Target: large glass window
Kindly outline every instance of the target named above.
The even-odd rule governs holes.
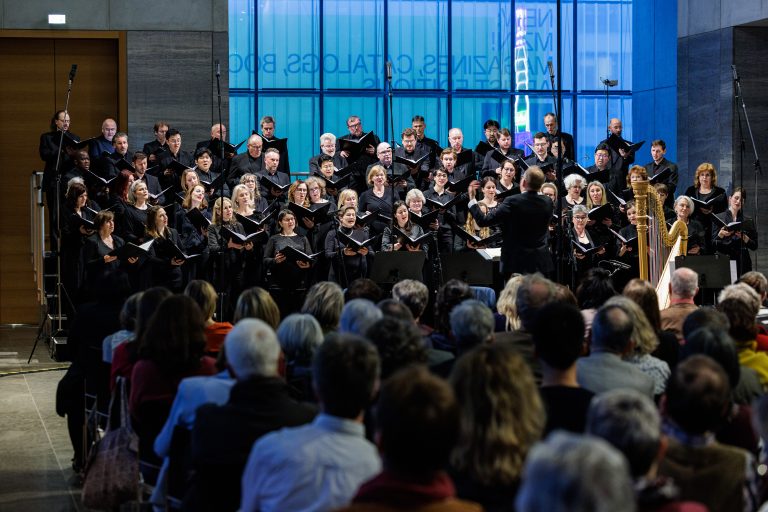
[[[243,140],[265,114],[276,117],[278,136],[288,137],[292,174],[306,172],[307,159],[318,152],[318,136],[325,132],[344,135],[348,115],[360,115],[365,131],[374,130],[381,139],[399,141],[402,130],[410,126],[413,115],[425,116],[428,136],[447,146],[447,130],[454,126],[463,130],[467,147],[483,139],[483,122],[494,119],[515,132],[515,145],[524,149],[534,132],[544,130],[543,115],[554,110],[548,63],[552,61],[556,87],[561,87],[561,127],[574,135],[580,160],[590,159],[595,143],[604,138],[605,110],[602,79],[619,80],[619,85],[610,89],[609,116],[623,118],[626,127],[631,126],[631,84],[632,0],[230,0],[230,112],[232,139]],[[390,111],[386,62],[391,62],[393,103]]]

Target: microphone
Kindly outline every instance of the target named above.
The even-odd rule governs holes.
[[[554,79],[554,75],[553,64],[551,60],[547,61],[547,63],[548,68],[550,77],[552,79]]]
[[[735,82],[739,82],[740,80],[738,76],[736,67],[735,65],[731,65],[733,77],[733,79]]]
[[[602,263],[609,265],[615,269],[621,269],[626,270],[631,269],[631,266],[622,262],[620,262],[616,260],[604,260]]]
[[[215,74],[218,79],[221,75],[220,70],[220,63],[218,59],[216,59],[215,62]]]
[[[601,79],[602,84],[609,87],[613,87],[618,85],[618,80],[605,79]]]
[[[392,65],[391,61],[387,61],[386,64],[386,72],[387,80],[391,82],[392,78]]]
[[[78,65],[76,64],[72,64],[71,67],[69,74],[68,82],[70,86],[71,86],[74,80],[76,73]]]

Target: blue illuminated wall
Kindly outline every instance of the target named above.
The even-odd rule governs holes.
[[[518,146],[535,131],[543,130],[543,115],[554,108],[546,61],[553,60],[562,96],[562,128],[575,136],[577,158],[590,165],[595,144],[605,137],[606,101],[601,78],[617,79],[620,85],[610,91],[608,106],[610,116],[624,119],[626,137],[632,139],[637,129],[632,93],[637,66],[633,66],[634,24],[647,2],[627,0],[564,0],[559,3],[560,22],[558,27],[558,1],[546,0],[230,0],[230,112],[232,140],[241,140],[257,127],[260,116],[271,115],[277,119],[276,135],[288,138],[293,172],[305,172],[308,157],[319,152],[319,134],[328,131],[340,135],[347,133],[345,121],[350,114],[360,115],[365,130],[374,130],[384,140],[391,140],[388,100],[384,70],[387,59],[393,63],[394,104],[393,109],[395,139],[417,113],[426,117],[428,136],[446,145],[449,127],[462,128],[467,146],[474,146],[482,137],[482,123],[491,117],[517,133]],[[643,83],[644,92],[651,94],[656,84]]]

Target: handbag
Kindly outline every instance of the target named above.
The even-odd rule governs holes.
[[[109,409],[110,415],[106,432],[101,440],[95,445],[89,460],[82,492],[82,500],[85,507],[97,509],[112,509],[127,501],[139,500],[140,483],[139,468],[138,437],[130,426],[125,379],[119,378],[116,387],[111,396]],[[114,402],[119,395],[120,428],[113,428],[112,418]]]

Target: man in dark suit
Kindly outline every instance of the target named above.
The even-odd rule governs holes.
[[[667,178],[661,181],[668,187],[668,194],[665,203],[666,207],[672,208],[674,203],[674,197],[678,181],[678,167],[675,163],[670,161],[665,158],[666,150],[666,144],[662,139],[656,139],[651,144],[651,149],[652,161],[644,166],[650,179],[669,168],[671,173]]]
[[[165,198],[163,194],[161,194],[162,190],[158,178],[146,172],[148,168],[148,156],[142,152],[135,152],[132,158],[132,162],[135,170],[134,176],[136,180],[140,180],[145,182],[149,193],[158,197],[149,200],[154,204],[165,204]]]
[[[539,191],[545,180],[544,174],[535,166],[529,168],[523,176],[520,187],[523,193],[507,197],[496,209],[485,215],[478,206],[474,195],[481,184],[477,181],[472,182],[468,189],[470,211],[477,224],[482,227],[497,224],[501,227],[503,239],[501,251],[501,271],[506,280],[514,273],[527,273],[540,272],[546,275],[552,271],[552,260],[548,247],[548,229],[553,209],[553,202],[546,196],[540,195]]]
[[[558,129],[558,124],[554,113],[549,112],[544,115],[544,122],[546,130],[546,136],[550,145],[550,149],[553,142],[558,139],[557,131]],[[571,160],[576,160],[575,155],[575,145],[573,137],[571,134],[564,132],[560,132],[559,139],[562,140],[564,147],[564,157]]]
[[[635,159],[634,152],[627,152],[622,149],[617,151],[608,145],[608,137],[598,145],[605,143],[608,147],[610,153],[611,181],[611,189],[618,194],[626,187],[626,177],[630,166],[634,163]],[[622,139],[623,127],[622,121],[617,118],[612,118],[608,127],[609,135],[615,135]]]
[[[238,183],[241,177],[245,174],[252,174],[257,175],[264,169],[264,158],[262,152],[263,144],[263,140],[258,134],[252,134],[247,141],[247,151],[232,158],[228,183],[231,189]]]

